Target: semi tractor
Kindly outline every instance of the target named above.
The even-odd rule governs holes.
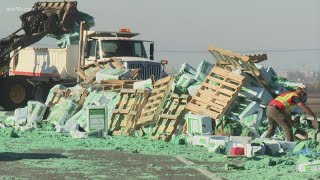
[[[127,69],[143,69],[137,78],[142,80],[150,78],[152,75],[156,80],[166,75],[164,71],[164,63],[154,61],[154,41],[141,40],[134,38],[140,34],[130,32],[130,28],[122,29],[118,32],[100,31],[93,31],[86,29],[81,32],[85,38],[82,38],[78,45],[68,45],[63,48],[49,48],[27,47],[42,39],[46,35],[56,35],[59,33],[69,33],[73,23],[81,23],[77,19],[76,8],[77,2],[62,2],[39,2],[34,5],[31,15],[36,13],[37,17],[32,15],[28,18],[21,18],[23,22],[22,29],[25,29],[25,34],[17,36],[15,32],[7,38],[0,40],[0,105],[7,110],[12,110],[21,106],[25,106],[28,100],[32,99],[44,102],[51,87],[57,84],[74,85],[77,83],[77,75],[74,69],[80,65],[84,65],[99,61],[103,61],[115,57],[121,60]],[[36,29],[27,26],[36,26],[42,23],[44,27]],[[49,22],[49,17],[55,17],[56,20]]]

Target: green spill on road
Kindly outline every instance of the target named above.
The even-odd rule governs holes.
[[[68,156],[68,158],[55,158],[47,160],[41,160],[25,159],[20,161],[26,166],[36,168],[45,168],[55,172],[63,174],[68,171],[74,171],[79,168],[83,167],[87,167],[86,177],[94,177],[97,170],[95,166],[96,162],[88,160],[78,159],[72,156],[72,154],[68,154],[68,150],[111,150],[152,155],[182,156],[197,163],[192,166],[183,165],[171,168],[178,171],[180,168],[193,169],[201,168],[210,170],[220,176],[229,179],[250,179],[251,176],[257,179],[303,179],[307,178],[316,179],[320,177],[315,173],[300,173],[296,171],[296,164],[311,160],[311,158],[303,155],[287,155],[279,157],[262,156],[249,158],[226,158],[219,154],[209,153],[206,148],[202,147],[193,146],[181,143],[181,139],[175,139],[171,142],[167,143],[160,140],[153,141],[146,137],[130,137],[116,136],[104,139],[95,138],[85,139],[73,139],[66,135],[49,131],[43,131],[43,129],[36,129],[30,132],[17,132],[18,138],[12,138],[9,128],[7,131],[1,131],[0,144],[0,152],[29,152],[34,150],[59,149],[65,151],[64,155]],[[319,147],[317,142],[307,141],[297,145],[302,149],[308,147],[317,149]],[[144,172],[141,178],[150,179],[156,179],[158,176],[153,176],[151,172]],[[230,168],[225,170],[225,164]],[[110,167],[113,162],[109,162]],[[97,176],[98,179],[103,178]],[[216,162],[220,165],[215,165]],[[238,167],[233,169],[232,167]]]

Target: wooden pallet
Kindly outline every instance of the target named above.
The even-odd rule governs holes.
[[[113,133],[113,135],[131,135],[134,133],[135,127],[136,122],[139,117],[141,113],[142,109],[146,103],[149,95],[149,91],[145,90],[127,89],[122,89],[120,93],[120,99],[118,103],[113,111],[109,128]]]
[[[92,63],[87,65],[83,67],[79,67],[75,68],[75,72],[83,79],[85,84],[90,84],[94,82],[95,82],[95,76],[97,72],[103,69],[108,68],[123,69],[125,68],[121,60],[122,59],[114,58],[110,58],[112,59],[96,62]]]
[[[196,113],[201,114],[208,115],[214,119],[218,118],[226,112],[234,100],[238,93],[241,89],[245,82],[245,77],[231,72],[218,67],[214,67],[205,80],[200,88],[197,93],[187,105],[185,108]]]
[[[271,89],[269,86],[261,76],[259,71],[255,65],[254,63],[256,62],[260,62],[267,59],[267,58],[266,54],[258,55],[247,56],[238,54],[231,51],[228,51],[220,48],[210,47],[209,46],[208,50],[215,58],[217,62],[216,61],[216,66],[217,66],[230,71],[238,69],[249,74],[253,76],[261,86],[266,88],[267,90]]]
[[[137,122],[137,127],[141,127],[145,125],[156,123],[159,116],[164,106],[167,99],[172,91],[172,85],[174,81],[174,77],[170,76],[167,77],[159,80],[155,82],[154,87],[146,105],[143,108],[141,116]]]
[[[172,94],[168,99],[167,103],[164,108],[161,114],[160,115],[154,131],[152,134],[152,139],[160,139],[160,138],[167,142],[171,140],[172,136],[181,122],[184,114],[185,108],[188,102],[190,96],[188,95],[182,95],[180,96],[176,94]]]
[[[133,89],[133,85],[135,81],[136,82],[139,80],[104,80],[100,82],[100,84],[103,88],[103,90],[114,90],[129,89]]]

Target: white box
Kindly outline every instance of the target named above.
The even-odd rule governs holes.
[[[35,107],[37,103],[37,101],[28,101],[27,103],[27,107],[28,111],[27,114],[27,118],[28,120],[31,119],[31,116]]]
[[[222,147],[226,147],[226,145],[228,141],[228,136],[218,136],[214,135],[210,137],[208,147],[208,151],[210,152],[217,153],[221,153],[221,149]]]
[[[297,171],[300,172],[319,172],[320,170],[320,160],[315,160],[311,162],[302,163],[298,165],[297,166]]]
[[[187,133],[190,134],[212,134],[213,131],[212,126],[212,118],[208,116],[193,114],[190,113],[185,116],[187,124]]]
[[[201,60],[201,62],[197,68],[195,76],[195,79],[202,81],[205,79],[210,72],[212,70],[213,66],[212,64],[208,62],[203,60],[202,62]]]
[[[188,90],[189,95],[194,96],[195,96],[198,91],[201,87],[203,85],[199,84],[196,83],[196,84],[189,86],[187,90]]]
[[[87,107],[87,128],[90,133],[90,131],[101,130],[108,131],[107,113],[107,108],[104,106],[93,106],[91,105]]]
[[[190,74],[195,75],[196,73],[196,71],[193,67],[186,63],[185,63],[183,64],[182,64],[180,69],[177,74],[189,73]]]
[[[28,114],[28,108],[26,107],[22,108],[17,108],[14,112],[14,118],[15,124],[20,125],[22,125],[26,123]]]
[[[245,151],[245,153],[247,157],[251,157],[255,155],[264,155],[265,153],[265,147],[263,143],[249,143],[251,144],[246,144]]]
[[[194,80],[193,75],[189,74],[185,73],[187,74],[183,74],[179,79],[177,82],[177,85],[182,87],[186,88],[191,84],[195,82],[197,80]]]
[[[247,144],[249,144],[251,141],[251,137],[235,136],[230,136],[228,141],[226,145],[226,151],[228,151],[228,152],[234,147],[241,147],[245,148]]]
[[[71,100],[67,100],[58,106],[65,106],[63,107],[59,107],[55,113],[58,113],[58,115],[52,119],[52,123],[55,125],[59,125],[58,124],[62,126],[76,113],[78,106],[78,104]]]
[[[256,114],[260,115],[258,116],[261,120],[263,114],[263,110],[262,109],[257,102],[251,102],[239,116],[239,118],[240,120],[244,118],[251,116],[250,115]]]
[[[210,137],[213,135],[193,135],[195,136],[191,136],[188,138],[189,140],[188,142],[193,145],[203,146],[205,147],[209,147],[210,141]]]
[[[95,76],[96,76],[96,82],[100,83],[101,81],[106,80],[119,80],[121,76],[122,77],[126,79],[129,79],[131,76],[131,72],[130,74],[129,70],[124,69],[120,69],[106,68],[107,69],[103,69],[97,72]]]
[[[133,89],[145,89],[152,90],[153,88],[153,84],[151,79],[147,79],[147,80],[135,82],[133,84]]]
[[[40,102],[37,102],[33,111],[31,115],[30,119],[28,119],[28,123],[40,122],[43,118],[44,114],[46,111],[47,106],[44,104]]]

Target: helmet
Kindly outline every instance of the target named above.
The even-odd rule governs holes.
[[[305,93],[307,93],[307,90],[305,85],[299,85],[299,87],[298,85],[296,89],[298,90],[299,89],[303,91]]]

